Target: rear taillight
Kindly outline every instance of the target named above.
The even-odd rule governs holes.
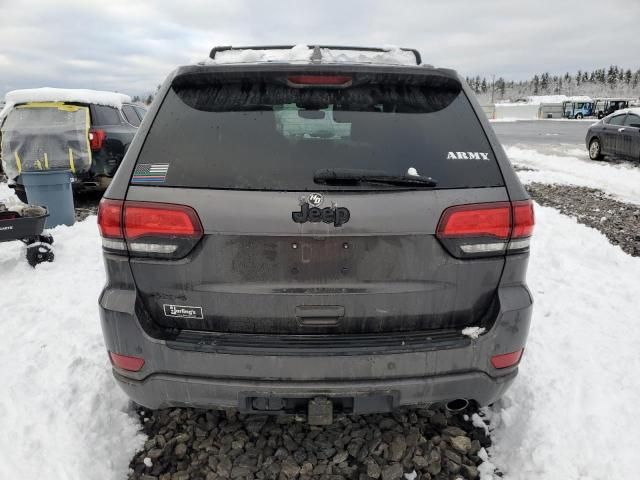
[[[102,240],[103,248],[110,251],[121,252],[126,250],[126,246],[123,235],[122,222],[123,201],[107,199],[103,198],[100,202],[98,210],[98,224]]]
[[[533,232],[535,222],[533,204],[531,200],[525,201],[513,202],[513,229],[512,238],[517,238],[530,237]]]
[[[528,250],[530,237],[533,231],[534,221],[533,203],[529,200],[514,202],[497,202],[454,206],[446,209],[441,216],[436,233],[438,238],[446,249],[454,256],[458,258],[469,258],[502,255],[506,253],[520,253]]]
[[[188,253],[202,237],[203,231],[200,221],[196,213],[191,207],[180,205],[144,202],[125,202],[124,209],[124,235],[130,252],[139,255],[182,257]]]
[[[110,359],[113,365],[118,368],[124,370],[128,371],[137,372],[141,370],[144,365],[145,361],[143,358],[118,354],[113,352],[109,352]]]
[[[512,352],[504,354],[495,355],[491,357],[491,363],[495,369],[501,369],[513,366],[519,363],[523,353],[523,349],[519,349],[519,350]]]
[[[298,87],[312,86],[319,87],[346,87],[351,85],[353,79],[349,76],[335,75],[296,75],[287,77],[289,86]]]
[[[141,256],[167,258],[181,258],[188,254],[203,236],[202,226],[195,210],[188,206],[162,203],[119,201],[104,199],[99,203],[98,222],[103,241],[103,248],[107,251],[114,253],[128,253],[134,256]]]
[[[96,129],[92,128],[89,132],[89,139],[90,147],[92,151],[96,151],[101,150],[103,146],[106,139],[106,132],[101,129]]]

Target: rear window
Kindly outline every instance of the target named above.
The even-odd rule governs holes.
[[[112,107],[100,105],[92,105],[92,123],[95,125],[117,125],[121,123],[119,113],[117,109]]]
[[[294,88],[284,85],[257,82],[174,88],[167,93],[139,156],[132,183],[219,189],[303,191],[349,190],[403,188],[365,184],[353,186],[315,184],[313,178],[317,170],[334,168],[369,169],[401,175],[413,168],[421,175],[437,179],[437,188],[455,188],[503,186],[503,180],[487,138],[464,92],[412,85],[366,85],[340,89],[318,88]]]

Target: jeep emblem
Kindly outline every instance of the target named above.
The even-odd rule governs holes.
[[[311,193],[308,197],[308,203],[313,206],[316,207],[320,206],[323,202],[323,195],[318,193]]]
[[[309,203],[302,203],[300,211],[292,211],[292,218],[294,222],[302,224],[308,222],[316,223],[323,222],[329,224],[333,223],[335,227],[340,227],[349,221],[350,217],[350,213],[348,209],[344,207],[326,207],[321,209],[317,207],[310,207]]]

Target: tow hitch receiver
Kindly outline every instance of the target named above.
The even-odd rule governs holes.
[[[313,425],[331,425],[333,422],[333,404],[327,397],[316,397],[308,402],[308,424]]]

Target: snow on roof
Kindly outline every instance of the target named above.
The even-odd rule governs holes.
[[[368,63],[394,65],[416,65],[416,58],[413,52],[404,50],[396,46],[386,46],[384,52],[372,51],[340,50],[321,49],[322,57],[322,63]]]
[[[84,89],[65,89],[44,87],[43,88],[15,90],[7,93],[5,97],[6,103],[5,107],[0,112],[0,119],[4,117],[13,106],[17,104],[31,102],[68,102],[89,103],[120,108],[123,103],[131,103],[131,98],[127,95],[113,92]]]
[[[297,45],[290,49],[271,49],[267,50],[249,49],[225,50],[216,52],[215,58],[205,60],[205,64],[251,63],[270,62],[310,62],[313,51],[306,45]]]
[[[571,96],[567,97],[568,102],[569,101],[580,102],[593,102],[593,100],[591,97],[582,95],[577,95],[579,96]]]
[[[214,59],[206,59],[203,63],[209,65],[239,63],[283,62],[290,63],[310,63],[313,52],[313,48],[303,44],[299,44],[289,49],[267,49],[263,50],[253,49],[224,50],[216,52]],[[349,63],[366,63],[396,65],[416,65],[416,59],[413,53],[402,49],[396,46],[383,46],[384,51],[348,50],[339,50],[324,48],[320,49],[322,64]]]
[[[606,101],[634,101],[635,99],[627,97],[597,97],[596,100],[603,101],[603,100]]]

